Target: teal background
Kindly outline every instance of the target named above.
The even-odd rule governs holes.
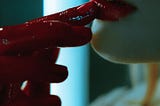
[[[117,64],[109,62],[110,61],[105,60],[102,58],[97,54],[95,52],[92,48],[91,46],[90,49],[90,81],[90,86],[89,84],[90,90],[89,88],[90,94],[90,102],[91,102],[97,98],[97,97],[101,95],[106,94],[111,91],[115,88],[123,86],[126,86],[131,87],[129,76],[128,65]]]
[[[130,83],[129,81],[128,74],[127,65],[122,65],[111,63],[103,59],[96,54],[90,46],[90,63],[89,86],[90,102],[94,100],[97,96],[110,91],[114,88],[125,85],[128,85],[128,87]],[[43,14],[43,1],[41,0],[1,0],[0,7],[0,26],[9,25],[13,25],[23,23],[28,20],[35,19],[33,18],[41,17]]]
[[[25,22],[25,21],[36,18],[37,17],[39,17],[43,15],[43,1],[41,0],[1,0],[0,3],[0,26],[7,25],[12,25]]]

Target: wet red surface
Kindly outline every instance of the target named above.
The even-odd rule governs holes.
[[[19,25],[13,26],[5,26],[0,29],[0,77],[0,106],[60,106],[62,101],[56,96],[51,96],[49,93],[50,90],[49,85],[52,82],[61,82],[66,79],[68,74],[67,67],[55,64],[55,62],[58,57],[59,47],[69,47],[80,46],[88,43],[91,39],[92,34],[90,29],[85,27],[84,25],[88,24],[96,18],[108,21],[115,21],[133,12],[135,9],[134,7],[121,0],[107,0],[91,0],[91,1],[82,5],[54,14],[35,19]],[[26,79],[28,82],[26,86],[23,90],[20,89],[21,85]]]

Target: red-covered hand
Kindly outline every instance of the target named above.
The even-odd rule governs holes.
[[[2,36],[2,40],[5,35],[5,39],[8,39],[6,43],[2,42],[0,46],[1,47],[0,66],[1,67],[0,76],[2,89],[1,100],[1,104],[9,106],[16,106],[24,104],[27,106],[33,106],[41,104],[48,106],[52,105],[56,106],[60,106],[60,100],[53,96],[49,96],[49,82],[60,82],[66,79],[68,74],[67,69],[65,66],[56,65],[55,63],[56,57],[57,59],[59,48],[58,50],[57,46],[77,46],[82,45],[88,42],[91,38],[91,33],[90,29],[82,27],[73,27],[68,24],[55,21],[57,22],[47,22],[41,23],[41,22],[28,25],[28,26],[21,29],[19,26],[14,28],[15,30],[8,28],[4,28],[4,32],[1,31]],[[29,86],[28,83],[26,87],[22,92],[20,88],[21,83],[26,80],[30,82]],[[37,33],[32,39],[32,35],[34,32]],[[41,99],[42,103],[37,102]],[[16,85],[18,81],[19,86]],[[13,38],[12,35],[16,35]],[[23,37],[21,38],[22,33]],[[35,98],[35,102],[33,102],[34,100]],[[38,97],[43,96],[40,98]]]
[[[60,106],[61,104],[60,99],[56,96],[51,96],[49,93],[49,82],[60,82],[66,79],[68,74],[66,66],[56,65],[55,62],[58,56],[59,51],[59,47],[69,47],[80,46],[85,44],[89,42],[92,34],[90,29],[83,26],[89,23],[96,18],[104,20],[114,21],[127,15],[135,10],[134,7],[121,0],[92,0],[85,4],[54,14],[36,19],[26,22],[26,23],[14,26],[7,26],[0,28],[0,70],[0,102],[0,106]],[[26,87],[22,91],[20,88],[23,81],[28,80]]]

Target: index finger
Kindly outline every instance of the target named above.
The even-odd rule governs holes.
[[[2,55],[8,52],[17,51],[29,51],[38,49],[42,48],[53,47],[58,47],[56,46],[63,47],[67,47],[78,46],[83,45],[89,42],[91,38],[92,34],[90,29],[82,26],[72,26],[69,24],[58,21],[42,21],[44,22],[32,23],[26,23],[21,25],[13,26],[8,26],[1,29],[3,30],[0,30],[0,40],[1,38],[0,47],[0,55]]]

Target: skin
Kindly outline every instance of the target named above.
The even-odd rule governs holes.
[[[58,56],[59,51],[58,47],[71,47],[80,46],[88,43],[91,39],[92,34],[90,29],[83,26],[89,23],[96,18],[104,20],[110,20],[115,21],[132,13],[135,9],[134,7],[122,1],[112,1],[104,2],[104,0],[93,0],[83,5],[66,10],[62,12],[39,18],[35,19],[19,25],[11,26],[5,26],[0,29],[0,39],[2,40],[0,43],[0,65],[1,69],[0,74],[3,77],[0,77],[1,81],[0,87],[1,85],[0,93],[3,93],[0,95],[1,101],[0,99],[1,106],[47,106],[53,105],[54,106],[60,106],[62,101],[56,96],[50,96],[49,91],[49,82],[60,82],[66,79],[68,74],[65,66],[56,65],[55,62]],[[20,90],[21,84],[24,80],[28,80],[26,87],[22,90]],[[110,14],[114,11],[117,11],[116,15]]]
[[[148,72],[149,77],[148,75],[148,81],[147,90],[144,100],[142,101],[142,105],[145,106],[150,106],[151,105],[151,101],[153,98],[154,94],[156,90],[157,83],[158,79],[158,64],[153,64],[155,63],[151,64],[148,64],[148,70],[149,74]]]
[[[92,24],[93,32],[94,36],[91,42],[93,47],[97,53],[105,59],[109,60],[115,63],[126,63],[124,64],[133,63],[147,63],[148,65],[148,76],[147,91],[143,101],[141,101],[142,106],[146,106],[150,105],[154,95],[156,87],[158,76],[158,66],[159,58],[159,29],[156,28],[158,28],[159,16],[160,15],[156,14],[159,10],[158,4],[158,0],[155,2],[153,2],[149,0],[125,0],[137,6],[137,11],[134,13],[129,17],[127,17],[116,23],[109,22],[105,22],[103,19],[94,21],[93,26]],[[110,20],[114,20],[113,18],[109,18]],[[115,13],[115,10],[114,12],[111,13]],[[120,1],[122,0],[117,0]]]

